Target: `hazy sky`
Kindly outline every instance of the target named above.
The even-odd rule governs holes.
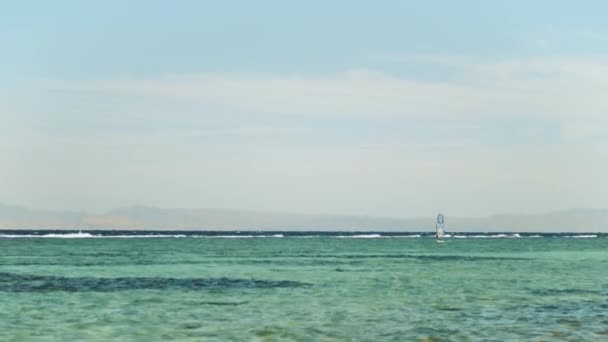
[[[3,3],[0,16],[0,201],[37,208],[103,211],[113,207],[140,204],[168,207],[205,207],[321,213],[406,216],[432,215],[439,210],[455,216],[512,212],[531,213],[574,207],[608,207],[608,2],[602,1],[231,1],[18,1]]]

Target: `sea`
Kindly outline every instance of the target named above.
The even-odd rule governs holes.
[[[595,233],[532,234],[492,233],[455,233],[438,244],[431,233],[359,232],[276,232],[100,231],[2,230],[0,236],[0,341],[608,341],[608,235]]]

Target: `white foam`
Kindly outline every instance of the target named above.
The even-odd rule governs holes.
[[[390,236],[386,236],[386,238],[419,238],[422,236],[419,234],[415,234],[411,235],[402,235]]]
[[[42,235],[41,237],[46,238],[90,238],[95,237],[95,236],[89,233],[85,233],[79,232],[77,233],[56,234],[51,233],[51,234]]]
[[[516,233],[512,234],[504,234],[488,235],[484,237],[493,238],[519,238],[521,237],[520,234]]]
[[[282,234],[274,234],[272,235],[194,235],[191,237],[204,238],[212,238],[231,239],[235,239],[256,238],[282,238],[285,236]]]
[[[201,235],[196,235],[193,237],[212,238],[232,239],[249,238],[254,238],[254,236],[252,235],[217,235],[213,236]]]
[[[41,238],[41,236],[40,235],[24,234],[0,234],[0,238]]]
[[[368,238],[379,238],[383,237],[379,234],[361,234],[357,235],[346,235],[336,236],[336,238],[357,238],[361,239]]]
[[[115,235],[97,236],[95,237],[104,238],[185,238],[188,236],[181,234],[170,235],[164,234],[150,234],[146,235]]]
[[[0,238],[54,238],[61,239],[84,238],[110,238],[114,239],[129,238],[184,238],[188,236],[181,234],[172,235],[160,234],[136,235],[95,235],[88,233],[79,232],[77,233],[68,233],[60,234],[52,233],[40,235],[30,234],[0,234]]]
[[[532,235],[527,237],[531,238],[542,238],[542,236],[540,235]]]
[[[93,238],[98,236],[87,233],[77,232],[79,233],[72,233],[58,234],[52,233],[40,235],[32,234],[0,234],[0,238],[65,238],[63,239],[72,238]]]
[[[593,234],[589,235],[578,235],[570,236],[573,238],[597,238],[597,235]]]
[[[451,237],[453,238],[463,239],[470,238],[521,238],[520,234],[516,233],[512,234],[504,234],[484,235],[455,235]]]
[[[352,238],[379,238],[383,237],[379,234],[362,234],[358,235],[353,235]]]

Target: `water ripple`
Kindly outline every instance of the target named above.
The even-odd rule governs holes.
[[[0,273],[0,291],[5,292],[53,292],[57,291],[74,292],[111,292],[133,290],[192,290],[215,289],[236,289],[240,288],[251,289],[283,288],[309,286],[309,283],[285,280],[264,280],[229,278],[172,278],[150,277],[125,277],[111,278],[77,277],[48,276],[8,273]]]

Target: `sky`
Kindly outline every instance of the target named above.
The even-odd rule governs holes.
[[[569,208],[608,208],[608,29],[606,1],[185,1],[56,1],[10,1],[3,3],[0,24],[0,202],[40,209],[102,212],[115,207],[142,205],[177,208],[213,208],[404,217],[434,215],[438,210],[453,216],[482,216],[500,213],[538,213]]]

